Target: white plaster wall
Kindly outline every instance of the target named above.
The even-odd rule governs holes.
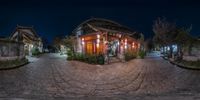
[[[82,35],[82,30],[80,29],[76,32],[77,44],[77,50],[75,50],[79,53],[82,53],[82,47],[80,35]]]

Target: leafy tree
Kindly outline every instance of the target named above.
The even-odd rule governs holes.
[[[60,49],[60,44],[62,44],[62,39],[59,37],[55,37],[53,40],[53,47],[56,48],[57,51],[61,50]]]
[[[71,53],[75,53],[75,49],[77,44],[77,41],[75,36],[66,36],[62,41],[65,46],[73,52]]]
[[[145,47],[147,52],[151,51],[154,47],[155,47],[153,42],[152,39],[149,39],[145,41]]]

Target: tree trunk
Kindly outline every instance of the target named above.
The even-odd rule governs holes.
[[[173,50],[173,49],[172,45],[168,46],[170,47],[169,56],[169,58],[172,58]]]
[[[166,54],[167,53],[166,46],[163,46],[163,53]]]
[[[192,44],[189,44],[188,49],[188,55],[191,56],[192,46]]]
[[[177,45],[177,55],[178,53],[177,57],[178,56],[177,60],[182,60],[183,58],[182,46],[181,45]]]

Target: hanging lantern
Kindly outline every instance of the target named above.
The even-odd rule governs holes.
[[[99,43],[96,44],[97,48],[99,48]]]
[[[100,43],[100,39],[97,39],[97,43],[99,44]]]
[[[127,49],[127,45],[125,45],[125,49]]]
[[[82,39],[82,45],[84,45],[85,44],[84,39],[83,37]]]
[[[121,47],[122,50],[123,48],[123,46],[119,46]]]
[[[96,45],[98,49],[100,41],[100,36],[101,35],[97,34],[97,44]]]
[[[119,34],[119,38],[121,38],[121,34]]]
[[[100,37],[100,35],[98,33],[97,36],[98,40]]]
[[[133,49],[135,47],[135,43],[133,41],[132,46]]]
[[[104,44],[107,44],[107,41],[104,41]]]
[[[127,39],[125,39],[125,49],[127,49]]]

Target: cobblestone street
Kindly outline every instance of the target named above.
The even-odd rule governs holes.
[[[79,62],[73,61],[66,61],[66,58],[58,55],[59,54],[45,54],[36,61],[24,66],[17,69],[0,71],[0,99],[7,100],[13,99],[16,100],[36,99],[37,100],[60,100],[73,99],[100,100],[104,99],[109,100],[150,100],[154,99],[159,100],[159,99],[166,100],[200,100],[200,71],[188,70],[177,67],[160,58],[154,58],[136,59],[126,63],[115,63],[108,65],[91,65]]]

